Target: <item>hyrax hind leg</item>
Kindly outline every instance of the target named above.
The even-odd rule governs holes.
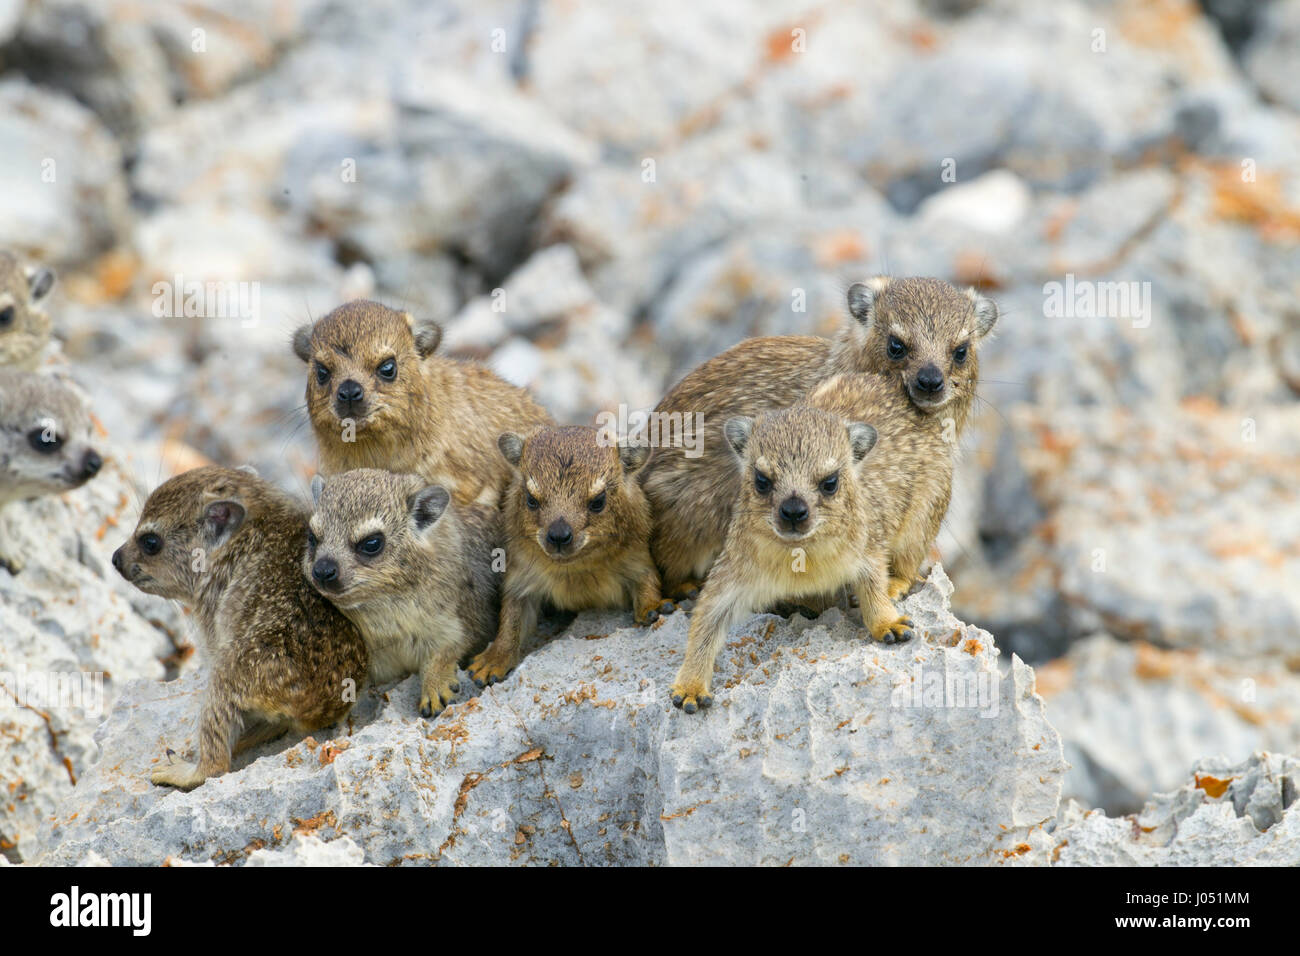
[[[242,730],[242,717],[227,686],[218,675],[214,675],[208,689],[200,719],[199,734],[199,759],[197,765],[170,757],[151,771],[151,780],[154,784],[172,786],[182,790],[192,790],[208,778],[226,773],[230,769],[231,755],[231,741]]]
[[[864,624],[873,639],[886,643],[909,640],[914,636],[912,620],[898,614],[888,593],[888,579],[884,559],[872,561],[870,569],[858,582],[856,588]]]
[[[479,687],[489,686],[505,678],[518,665],[523,642],[535,632],[540,602],[532,598],[520,598],[507,596],[503,599],[497,636],[488,648],[474,658],[469,667],[470,676]]]

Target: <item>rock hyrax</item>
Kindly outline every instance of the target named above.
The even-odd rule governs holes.
[[[91,443],[92,420],[82,396],[73,387],[54,376],[0,367],[0,509],[12,501],[65,492],[81,486],[97,474],[102,465],[102,458]],[[8,527],[0,523],[0,562],[16,573],[22,569],[25,560]]]
[[[835,340],[796,336],[755,338],[742,342],[692,371],[665,396],[655,411],[666,415],[703,416],[702,455],[691,458],[679,447],[656,447],[644,471],[643,484],[656,516],[652,550],[670,596],[682,596],[697,588],[722,546],[739,482],[722,428],[727,419],[787,407],[829,376],[850,371],[886,375],[919,411],[951,421],[950,434],[955,440],[967,420],[978,380],[977,347],[998,319],[996,305],[972,289],[962,291],[937,278],[879,278],[851,286],[847,298],[851,317]]]
[[[601,608],[632,608],[637,623],[648,624],[674,607],[662,598],[659,575],[649,554],[650,511],[636,473],[646,459],[646,449],[621,445],[596,429],[582,426],[544,427],[527,437],[505,432],[499,437],[500,453],[515,472],[504,502],[507,563],[498,636],[491,646],[473,661],[469,672],[480,686],[502,680],[518,663],[522,644],[533,633],[542,603],[567,612]]]
[[[929,507],[951,481],[951,447],[938,428],[918,428],[919,413],[891,381],[882,376],[846,375],[830,379],[804,400],[786,409],[727,420],[724,428],[741,480],[722,552],[707,579],[691,619],[685,658],[671,691],[673,703],[689,712],[711,705],[712,665],[729,629],[748,615],[780,601],[818,598],[848,585],[856,592],[867,632],[877,641],[909,640],[912,623],[898,614],[888,594],[895,544],[910,535],[909,522],[922,524]]]
[[[0,250],[0,365],[32,370],[40,364],[45,349],[51,338],[51,323],[41,306],[55,284],[55,274],[48,268],[26,264],[12,253]]]
[[[439,714],[459,690],[457,664],[484,647],[496,636],[499,574],[492,569],[492,545],[499,536],[500,513],[495,506],[453,504],[446,489],[417,476],[363,469],[312,482],[316,504],[303,568],[317,589],[358,626],[370,651],[370,677],[377,684],[418,673],[421,677],[420,713],[427,718]]]
[[[341,306],[314,324],[301,326],[293,336],[293,350],[308,365],[307,408],[319,443],[321,473],[327,476],[365,467],[419,475],[450,490],[458,503],[471,504],[488,488],[499,497],[509,480],[509,469],[496,448],[496,437],[504,430],[550,423],[550,417],[525,390],[511,385],[480,364],[446,358],[435,353],[441,338],[441,327],[374,302],[354,301]]]
[[[132,537],[113,555],[113,564],[122,576],[143,591],[192,606],[211,672],[200,719],[197,765],[170,759],[154,768],[152,782],[190,789],[229,770],[232,754],[291,730],[306,733],[331,725],[348,714],[367,675],[367,648],[356,626],[316,592],[301,572],[308,531],[308,509],[249,471],[203,466],[166,481],[149,496]]]

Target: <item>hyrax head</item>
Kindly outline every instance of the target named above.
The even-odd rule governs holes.
[[[48,296],[55,283],[54,273],[47,268],[25,264],[8,252],[0,251],[0,365],[29,366],[34,365],[51,336],[51,322],[39,304]]]
[[[318,432],[341,432],[346,422],[353,422],[359,431],[367,426],[382,426],[386,419],[407,420],[408,407],[414,399],[413,383],[419,381],[421,361],[435,351],[441,338],[441,328],[433,322],[417,322],[412,316],[371,301],[357,300],[340,306],[314,324],[301,325],[293,335],[293,351],[308,365],[307,402],[309,413]]]
[[[267,494],[265,483],[250,470],[208,466],[190,470],[163,483],[149,496],[133,534],[112,556],[113,567],[128,581],[144,592],[186,602],[194,597],[204,574],[228,552],[233,542],[257,517],[258,507]]]
[[[92,424],[90,415],[80,395],[69,386],[52,376],[12,369],[0,369],[0,506],[8,501],[67,491],[79,487],[97,474],[103,460],[90,442]]]
[[[556,561],[567,561],[586,551],[590,553],[619,536],[632,509],[643,506],[631,476],[647,461],[648,449],[618,443],[608,432],[585,426],[545,427],[525,437],[507,432],[499,436],[498,447],[517,473],[509,494],[518,496],[512,535],[522,534],[535,541],[544,554]]]
[[[723,432],[741,466],[742,486],[733,520],[763,520],[782,541],[796,541],[811,537],[824,523],[853,514],[858,497],[857,474],[860,464],[876,442],[877,432],[871,425],[858,422],[848,423],[832,413],[803,404],[762,415],[757,419],[737,416],[726,421]]]
[[[450,499],[449,491],[413,475],[400,475],[373,469],[357,469],[325,480],[318,476],[311,485],[316,509],[310,520],[304,571],[317,590],[341,608],[353,608],[383,596],[400,586],[410,570],[409,560],[416,549],[432,548]]]
[[[848,290],[848,307],[854,321],[850,332],[855,346],[860,370],[898,378],[914,404],[923,411],[935,411],[954,399],[969,398],[978,380],[977,346],[992,329],[999,315],[995,304],[972,289],[961,291],[940,279],[879,277],[854,285]]]

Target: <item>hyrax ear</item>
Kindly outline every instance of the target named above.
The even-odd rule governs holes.
[[[969,288],[966,293],[973,303],[976,321],[975,330],[977,337],[982,338],[992,330],[999,316],[998,308],[993,301],[981,295],[973,288]]]
[[[498,437],[498,446],[505,459],[513,466],[518,466],[522,456],[523,440],[519,435],[512,432],[505,432]]]
[[[312,354],[311,345],[312,326],[309,322],[298,327],[292,335],[292,350],[305,363],[310,362]]]
[[[749,440],[754,424],[754,419],[746,416],[737,416],[729,419],[725,422],[723,430],[725,436],[733,451],[737,457],[743,457],[744,450]]]
[[[310,489],[312,498],[313,506],[317,506],[324,487],[324,478],[320,475],[316,473],[311,482]]]
[[[641,468],[648,461],[650,450],[646,445],[629,443],[626,439],[619,443],[619,456],[625,474],[632,474]]]
[[[202,530],[204,540],[209,548],[215,548],[227,542],[238,530],[244,521],[246,514],[245,508],[238,500],[231,498],[222,498],[208,504],[204,510]]]
[[[418,530],[423,531],[433,526],[444,513],[450,501],[450,493],[441,485],[432,485],[424,488],[412,495],[408,502],[410,513],[413,523]]]
[[[55,284],[55,273],[49,268],[36,266],[38,267],[29,267],[25,270],[28,283],[30,302],[35,303],[45,298],[52,290]]]
[[[848,290],[847,301],[850,313],[858,323],[868,329],[874,319],[876,303],[879,295],[888,286],[889,277],[879,276],[863,282],[853,284]]]
[[[878,431],[869,424],[858,422],[850,424],[847,429],[853,456],[854,462],[860,462],[875,445],[878,438]]]
[[[408,313],[403,313],[413,335],[417,351],[421,358],[426,357],[435,352],[442,338],[442,327],[436,322],[429,319],[416,319]]]
[[[245,464],[237,467],[235,470],[249,475],[255,478],[260,478],[260,474],[252,464]]]

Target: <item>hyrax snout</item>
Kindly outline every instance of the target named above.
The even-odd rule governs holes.
[[[357,627],[312,588],[301,572],[308,531],[308,512],[304,507],[249,471],[204,466],[163,482],[148,498],[132,536],[114,553],[113,564],[122,576],[143,591],[191,605],[211,672],[200,718],[198,757],[196,764],[167,758],[152,772],[152,782],[190,789],[229,769],[232,754],[292,729],[307,733],[333,724],[349,712],[367,675],[368,653]]]
[[[55,284],[53,270],[25,262],[12,253],[0,249],[0,365],[24,369],[36,369],[51,338],[52,323],[42,307]]]
[[[494,506],[454,504],[447,489],[418,477],[362,468],[313,482],[315,503],[303,569],[318,591],[358,625],[370,651],[370,677],[377,684],[416,673],[421,676],[420,714],[429,718],[441,713],[460,689],[456,666],[488,643],[496,633],[499,571],[493,568],[492,548],[499,540],[499,514]]]
[[[510,431],[499,436],[499,451],[514,473],[505,497],[506,568],[500,625],[495,642],[471,664],[470,673],[480,686],[501,680],[518,662],[523,642],[532,634],[543,602],[561,610],[577,611],[599,608],[631,608],[638,623],[650,623],[674,607],[662,598],[659,577],[649,554],[650,509],[636,475],[646,458],[646,449],[622,444],[607,433],[586,426],[544,427],[523,436]]]

